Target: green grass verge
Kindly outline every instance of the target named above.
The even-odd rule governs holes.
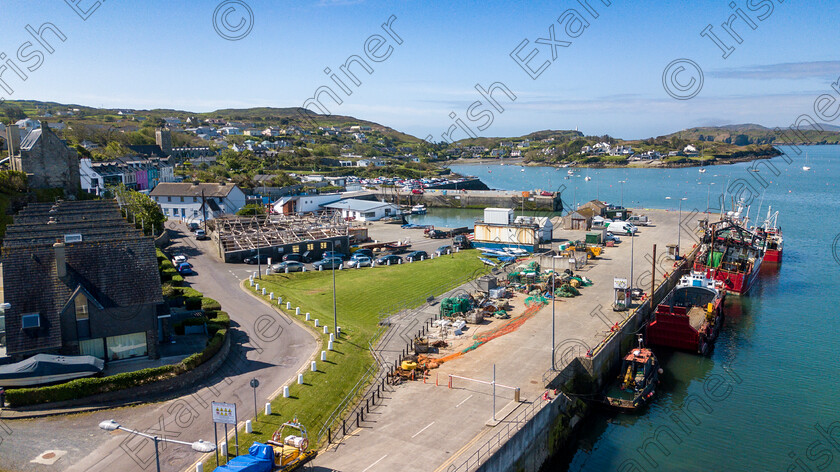
[[[455,287],[467,277],[478,277],[487,268],[477,257],[477,250],[469,250],[431,260],[394,266],[335,271],[337,316],[343,335],[334,344],[334,351],[327,353],[327,363],[317,360],[318,372],[305,371],[303,385],[292,382],[290,386],[290,398],[278,397],[272,401],[272,415],[266,417],[261,410],[252,434],[240,433],[240,450],[246,450],[253,441],[265,442],[285,422],[296,416],[308,430],[311,443],[333,411],[350,392],[373,361],[367,344],[378,331],[379,315],[401,301],[412,301],[415,307],[424,303],[423,297],[432,291],[437,296]],[[319,319],[321,325],[328,325],[333,333],[332,271],[270,275],[263,278],[259,285],[283,299],[282,309],[294,318],[294,308],[300,306],[302,314],[298,318],[304,321],[304,314],[309,312],[312,319]],[[323,351],[327,349],[329,337],[317,328]],[[212,470],[216,465],[214,456],[205,463],[205,470]],[[291,302],[292,310],[285,310],[285,301]],[[247,405],[243,405],[244,411],[250,411]]]

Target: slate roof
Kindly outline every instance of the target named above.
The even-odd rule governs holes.
[[[34,129],[27,133],[23,138],[20,144],[20,149],[26,151],[31,151],[32,147],[37,143],[40,138],[42,134],[42,128],[37,128],[39,129]]]
[[[60,314],[70,298],[80,287],[105,309],[113,309],[123,312],[149,304],[162,303],[161,285],[153,241],[120,217],[118,204],[112,200],[77,202],[60,202],[56,204],[33,204],[26,207],[15,219],[15,224],[9,226],[4,240],[2,254],[2,269],[4,301],[12,306],[6,313],[7,349],[9,354],[56,348],[62,345]],[[52,245],[64,235],[72,233],[82,234],[82,242],[65,244],[67,275],[59,278],[56,271],[55,250]],[[20,325],[20,315],[29,313],[41,313],[41,327],[36,334],[23,332]]]
[[[204,183],[195,184],[193,183],[159,183],[150,194],[150,196],[178,196],[201,197],[203,190],[205,197],[211,198],[224,197],[228,196],[235,186],[234,184]]]
[[[322,206],[326,208],[337,209],[345,209],[353,211],[365,212],[386,206],[391,206],[396,207],[396,205],[390,203],[384,202],[353,199],[349,199],[327,204]]]
[[[128,148],[133,151],[141,155],[152,157],[158,157],[165,158],[169,156],[161,149],[159,145],[129,145]]]

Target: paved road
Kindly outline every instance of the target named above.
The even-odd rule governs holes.
[[[248,381],[255,377],[261,381],[256,395],[260,406],[277,393],[316,352],[318,345],[314,336],[308,331],[241,289],[238,283],[255,270],[251,266],[223,264],[208,253],[214,249],[210,241],[197,242],[185,231],[173,240],[172,252],[182,252],[188,255],[198,274],[187,279],[193,287],[220,302],[232,319],[234,342],[228,361],[211,378],[172,399],[147,405],[33,420],[0,421],[0,469],[14,471],[155,471],[154,442],[130,436],[122,432],[106,433],[97,427],[100,421],[113,418],[125,426],[174,439],[191,442],[199,439],[214,440],[209,405],[211,401],[233,402],[238,405],[240,422],[252,417],[254,410],[254,395]],[[161,471],[184,471],[201,456],[186,446],[161,445]],[[40,465],[29,462],[49,450],[66,451],[53,465]],[[240,444],[240,451],[247,450],[248,445]]]

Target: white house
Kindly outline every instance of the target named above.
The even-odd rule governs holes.
[[[225,126],[227,127],[223,127],[218,130],[219,133],[225,135],[242,135],[242,131],[239,128],[231,126]]]
[[[207,219],[212,219],[227,214],[233,214],[246,205],[246,196],[236,185],[227,183],[159,183],[149,195],[158,203],[167,218],[180,219],[187,221],[202,221],[206,211]],[[206,207],[202,205],[206,201]]]
[[[15,123],[18,127],[23,129],[27,132],[41,127],[40,121],[31,119],[27,117],[26,119],[20,120]]]
[[[347,199],[338,202],[322,205],[325,208],[341,211],[342,218],[358,221],[375,221],[385,217],[392,216],[400,214],[399,206],[392,203],[354,199]]]
[[[274,213],[283,215],[311,213],[323,210],[324,205],[330,204],[339,201],[341,197],[339,194],[324,194],[322,195],[306,195],[284,196],[272,204]]]

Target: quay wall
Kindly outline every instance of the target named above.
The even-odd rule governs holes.
[[[392,191],[379,190],[374,193],[379,200],[410,205],[423,204],[430,208],[464,208],[481,209],[490,207],[505,208],[559,212],[563,210],[563,203],[559,193],[546,196],[530,194],[527,198],[519,192],[507,192],[488,190],[427,190],[422,194],[398,194]]]
[[[572,401],[561,392],[552,401],[539,400],[546,404],[515,433],[506,438],[500,435],[500,445],[482,461],[474,466],[467,465],[467,469],[483,472],[498,472],[514,470],[521,472],[538,472],[550,463],[551,459],[573,449],[576,429],[588,410],[581,400]],[[552,389],[567,385],[578,375],[589,376],[599,391],[609,379],[611,379],[620,364],[622,356],[636,341],[635,334],[650,318],[653,309],[670,291],[693,262],[697,247],[666,278],[662,279],[653,296],[649,298],[619,323],[620,329],[591,349],[593,355],[576,357],[561,372],[547,372],[543,379],[547,388]]]

